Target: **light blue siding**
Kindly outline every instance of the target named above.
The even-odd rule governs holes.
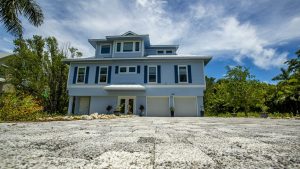
[[[117,105],[117,101],[118,97],[116,96],[92,96],[90,100],[90,113],[94,113],[105,114],[107,113],[106,108],[109,105],[116,109]]]
[[[175,65],[191,65],[192,83],[188,83],[191,85],[205,85],[204,76],[203,65],[203,61],[188,61],[182,62],[175,61],[173,62],[164,63],[158,62],[151,62],[143,63],[139,62],[133,63],[135,62],[127,63],[122,62],[120,63],[116,63],[114,62],[105,64],[101,63],[97,64],[98,63],[72,63],[70,66],[68,84],[71,85],[73,81],[74,71],[74,67],[83,66],[89,66],[89,70],[88,85],[93,84],[95,84],[95,80],[96,68],[98,66],[112,66],[111,77],[111,84],[144,84],[144,65],[161,65],[161,84],[166,85],[175,85],[174,66]],[[115,72],[115,66],[136,66],[138,65],[142,66],[141,67],[140,72],[139,74],[120,74],[120,72],[119,71],[117,75]]]

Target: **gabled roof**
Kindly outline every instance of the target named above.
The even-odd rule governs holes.
[[[139,35],[131,31],[128,31],[121,35],[122,36],[126,36]]]
[[[120,35],[112,35],[106,36],[106,39],[88,39],[89,42],[95,49],[96,47],[97,42],[112,42],[114,40],[124,40],[124,39],[128,40],[132,40],[143,39],[144,41],[145,46],[148,47],[150,46],[150,42],[149,35],[147,34],[140,34],[140,35],[135,33],[131,31],[128,31]]]

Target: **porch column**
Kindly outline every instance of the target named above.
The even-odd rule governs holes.
[[[67,115],[71,115],[72,114],[72,110],[73,106],[74,96],[69,96],[69,100],[68,111]]]

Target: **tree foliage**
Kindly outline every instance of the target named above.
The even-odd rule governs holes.
[[[22,37],[23,29],[21,21],[19,17],[19,15],[23,15],[23,17],[27,18],[30,23],[35,26],[39,26],[43,23],[43,19],[44,19],[43,13],[39,5],[33,0],[0,0],[0,20],[4,25],[8,32],[18,37]]]
[[[25,93],[35,96],[39,101],[40,99],[45,111],[53,113],[65,113],[67,108],[68,98],[66,89],[68,74],[68,66],[61,61],[66,58],[65,51],[59,50],[57,40],[53,37],[43,38],[40,36],[33,36],[33,38],[25,40],[19,39],[14,41],[15,45],[14,57],[12,57],[7,61],[5,70],[6,74],[10,76],[9,81],[11,83],[15,86],[18,92]]]
[[[215,115],[228,112],[234,114],[238,112],[244,112],[247,117],[248,112],[276,112],[297,114],[300,108],[300,50],[296,53],[297,57],[289,60],[285,63],[289,66],[287,69],[282,68],[280,74],[272,79],[279,81],[277,85],[273,85],[258,81],[254,77],[247,68],[240,66],[232,67],[234,68],[227,67],[227,72],[224,77],[216,81],[216,79],[206,77],[207,89],[206,89],[204,98],[206,111],[208,114]]]

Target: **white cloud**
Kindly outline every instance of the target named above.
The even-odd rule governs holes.
[[[45,23],[39,28],[35,28],[29,25],[27,27],[30,36],[38,33],[47,36],[54,36],[58,39],[60,43],[65,43],[69,42],[81,51],[87,56],[91,56],[94,54],[94,50],[91,45],[87,41],[88,38],[104,38],[104,36],[110,35],[121,34],[129,30],[142,34],[149,34],[152,42],[156,44],[168,44],[173,42],[180,38],[190,24],[184,21],[180,21],[178,22],[170,19],[168,15],[163,8],[166,2],[162,1],[151,1],[137,0],[134,5],[128,5],[121,3],[124,1],[110,1],[108,4],[107,1],[76,1],[78,2],[68,4],[68,6],[64,7],[64,14],[69,16],[68,17],[61,19],[53,14],[55,10],[51,9],[49,14],[46,10],[46,16]],[[51,8],[47,2],[41,1],[41,5]],[[174,29],[174,25],[176,25],[176,29]],[[54,9],[56,6],[52,6]]]
[[[300,38],[300,31],[297,30],[300,26],[300,17],[295,16],[290,20],[284,21],[274,29],[274,23],[267,25],[256,25],[252,22],[245,21],[241,21],[237,13],[230,13],[223,4],[202,3],[190,4],[190,8],[182,11],[167,10],[169,6],[167,1],[144,0],[128,1],[119,1],[115,0],[107,1],[90,0],[86,1],[45,1],[39,0],[40,3],[45,12],[45,22],[41,27],[36,28],[26,24],[25,28],[27,37],[36,34],[40,34],[44,36],[54,36],[58,39],[60,43],[70,43],[84,53],[84,56],[94,56],[94,50],[87,40],[89,38],[103,38],[107,35],[121,34],[129,30],[142,34],[150,34],[150,39],[152,44],[180,44],[179,52],[191,54],[204,54],[216,56],[215,59],[232,59],[241,64],[243,64],[244,59],[250,59],[257,66],[264,69],[281,66],[286,59],[288,52],[278,52],[275,48],[267,47],[279,43],[285,42],[292,38]],[[250,2],[240,4],[244,11],[251,5]]]

